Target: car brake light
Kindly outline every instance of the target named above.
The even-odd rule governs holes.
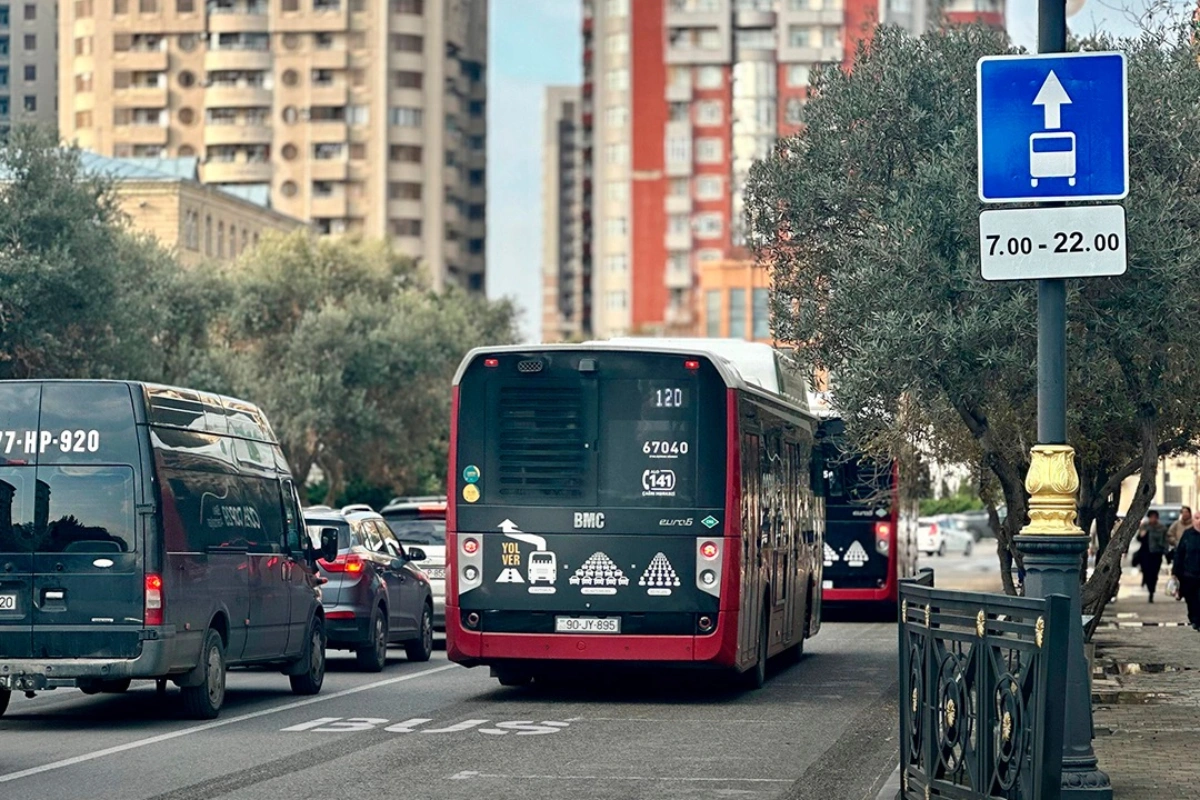
[[[700,549],[700,552],[703,557],[710,560],[716,558],[719,553],[719,549],[716,543],[711,541],[703,543]]]
[[[163,582],[161,576],[153,573],[145,574],[144,613],[144,624],[148,625],[157,626],[164,624],[164,609]]]
[[[690,371],[694,371],[699,370],[700,366],[700,362],[697,360],[688,360],[684,362],[685,369]]]
[[[362,572],[364,568],[364,563],[361,557],[355,554],[339,555],[333,562],[328,562],[323,559],[319,560],[320,566],[329,572],[343,572],[353,574],[357,574]]]
[[[498,367],[500,361],[496,358],[488,358],[484,360],[484,366],[488,368],[493,368]]]
[[[463,541],[462,548],[464,553],[468,555],[473,555],[479,551],[479,541],[473,538],[468,538]]]

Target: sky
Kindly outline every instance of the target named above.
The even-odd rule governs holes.
[[[541,173],[542,119],[545,88],[550,85],[580,83],[582,74],[581,7],[579,0],[490,0],[490,30],[488,128],[488,227],[487,246],[488,296],[513,298],[521,309],[520,331],[526,341],[540,340],[541,292]],[[1086,0],[1081,10],[1068,21],[1072,32],[1083,35],[1098,29],[1125,36],[1136,30],[1125,8],[1142,7],[1151,0]],[[1036,49],[1037,0],[1007,0],[1008,29],[1015,42],[1032,51]],[[633,0],[637,2],[662,2],[658,0]]]

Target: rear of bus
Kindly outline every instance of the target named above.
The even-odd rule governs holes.
[[[490,664],[503,681],[504,670],[518,674],[552,662],[614,661],[733,665],[736,654],[736,600],[739,522],[726,511],[740,506],[735,482],[729,482],[729,391],[724,378],[707,357],[677,353],[623,349],[553,347],[543,350],[489,350],[470,353],[455,380],[449,480],[448,539],[447,648],[451,660],[469,665]]]
[[[902,513],[898,489],[898,471],[895,464],[877,464],[843,447],[843,422],[832,418],[821,424],[826,496],[826,524],[823,569],[823,603],[830,607],[873,607],[884,612],[897,601],[899,576],[909,574],[905,562],[910,559],[908,520]]]
[[[0,381],[0,565],[0,713],[11,691],[34,691],[66,685],[100,690],[140,674],[162,671],[154,626],[161,580],[154,567],[153,503],[146,428],[135,423],[145,416],[140,387],[136,384],[90,381]]]

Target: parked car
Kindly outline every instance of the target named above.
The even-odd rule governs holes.
[[[941,527],[935,517],[919,517],[918,521],[917,542],[919,551],[926,555],[945,555],[946,549],[946,544]]]
[[[329,581],[322,588],[329,648],[355,651],[359,668],[376,673],[384,668],[390,643],[403,643],[409,661],[428,661],[433,650],[433,602],[429,580],[415,563],[425,561],[426,555],[420,548],[401,545],[378,512],[356,506],[336,511],[327,507],[305,508],[304,518],[310,532],[333,527],[337,532],[337,557],[317,561],[322,574]]]
[[[935,518],[942,535],[942,544],[946,552],[961,552],[965,557],[972,554],[975,541],[974,533],[960,520],[954,515],[948,515]]]
[[[439,631],[445,631],[445,579],[446,497],[396,497],[380,512],[387,524],[400,542],[421,547],[427,556],[421,567],[428,576],[433,595],[434,611],[434,628]]]
[[[316,562],[319,554],[333,558],[337,539],[331,530],[304,536],[299,498],[286,461],[265,415],[251,403],[203,392],[131,381],[0,381],[0,412],[7,442],[0,458],[0,562],[9,566],[0,576],[0,714],[12,695],[73,686],[89,694],[126,692],[132,680],[149,679],[179,685],[184,713],[194,718],[215,719],[225,699],[227,667],[250,665],[274,668],[289,676],[293,693],[318,694],[324,681],[326,633]]]

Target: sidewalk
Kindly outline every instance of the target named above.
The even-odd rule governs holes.
[[[1094,748],[1101,768],[1109,775],[1118,800],[1156,800],[1200,796],[1200,697],[1200,634],[1187,626],[1184,604],[1164,595],[1168,575],[1161,575],[1154,605],[1150,604],[1136,569],[1125,569],[1117,602],[1109,605],[1093,640],[1096,648],[1093,673]]]

